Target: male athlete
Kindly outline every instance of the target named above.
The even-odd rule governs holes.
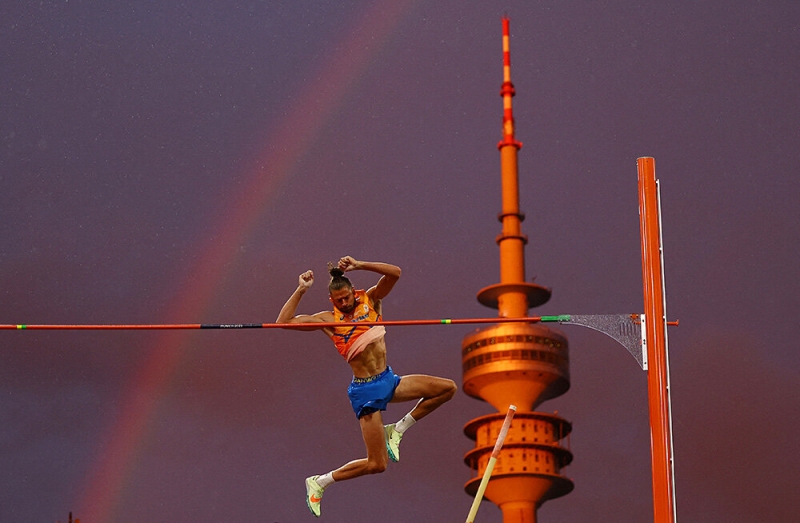
[[[386,263],[359,261],[349,256],[339,259],[338,266],[329,263],[330,280],[329,293],[333,311],[324,311],[309,315],[295,315],[301,298],[314,282],[313,272],[309,270],[299,276],[299,284],[280,312],[276,323],[298,323],[309,324],[307,330],[321,330],[331,338],[339,352],[351,366],[353,378],[347,392],[352,406],[359,421],[368,457],[352,461],[326,474],[310,476],[306,480],[307,504],[314,516],[320,517],[320,503],[324,490],[335,482],[351,479],[364,475],[383,472],[388,467],[388,460],[399,461],[399,444],[405,431],[416,422],[453,397],[457,387],[452,380],[424,375],[397,376],[386,363],[385,327],[381,326],[359,326],[358,322],[381,321],[382,300],[391,290],[401,275],[400,267]],[[395,424],[383,425],[381,411],[386,410],[387,403],[418,400],[416,406]],[[367,290],[355,290],[344,273],[353,270],[363,270],[375,272],[381,275],[376,285]],[[342,323],[341,327],[314,327],[313,323]]]

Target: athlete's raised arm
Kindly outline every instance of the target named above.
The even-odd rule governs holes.
[[[401,275],[401,269],[395,265],[383,262],[369,262],[357,260],[350,256],[345,256],[340,259],[338,263],[339,268],[345,272],[356,270],[365,270],[381,274],[381,277],[375,286],[374,286],[367,291],[373,301],[380,300],[389,294]]]
[[[298,281],[298,286],[289,298],[282,308],[275,323],[311,323],[329,322],[333,320],[333,314],[329,311],[324,311],[311,315],[302,314],[297,316],[296,310],[305,292],[313,285],[314,281],[313,271],[309,270],[300,275]],[[314,330],[324,327],[314,327],[310,325],[308,329],[300,329],[303,330]]]

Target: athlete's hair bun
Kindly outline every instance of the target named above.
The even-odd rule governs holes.
[[[331,262],[329,262],[328,265],[328,269],[331,276],[331,277],[335,279],[344,277],[344,271],[337,266],[335,265]]]
[[[328,262],[328,269],[331,276],[331,280],[329,283],[329,291],[338,290],[344,288],[352,287],[352,284],[348,278],[344,276],[345,272],[332,262]]]

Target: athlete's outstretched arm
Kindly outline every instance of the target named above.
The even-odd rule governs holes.
[[[296,310],[305,292],[313,285],[314,279],[313,271],[309,270],[299,276],[298,286],[282,308],[275,323],[316,323],[329,321],[324,311],[313,315],[296,315]],[[314,329],[314,327],[309,327],[308,331]]]
[[[350,256],[345,256],[339,260],[338,267],[346,272],[353,270],[367,270],[381,274],[381,277],[377,284],[368,290],[368,292],[373,300],[380,300],[389,294],[401,275],[401,269],[395,265],[382,262],[368,262],[356,260]]]

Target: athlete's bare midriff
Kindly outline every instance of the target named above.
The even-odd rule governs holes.
[[[369,344],[361,353],[356,356],[349,362],[354,376],[360,378],[367,378],[371,376],[378,375],[386,369],[386,355],[387,351],[385,341],[386,340],[382,338]]]

